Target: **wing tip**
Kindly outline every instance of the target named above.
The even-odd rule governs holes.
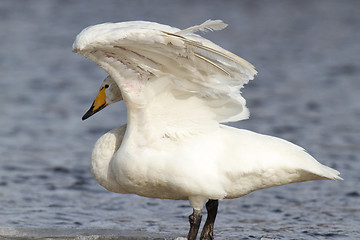
[[[203,24],[193,26],[179,31],[175,32],[175,34],[180,35],[188,34],[192,34],[199,31],[203,32],[212,31],[216,31],[221,30],[227,27],[229,25],[220,20],[213,20],[209,19],[202,23]]]

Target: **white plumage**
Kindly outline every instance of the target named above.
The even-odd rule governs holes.
[[[244,99],[240,94],[240,90],[248,81],[253,79],[256,71],[250,63],[196,34],[198,30],[221,30],[227,26],[220,20],[213,21],[209,20],[202,24],[183,30],[160,24],[140,21],[117,23],[106,23],[86,28],[78,35],[73,45],[73,51],[82,55],[95,62],[110,74],[101,85],[99,94],[85,118],[114,102],[124,99],[128,112],[127,124],[107,133],[98,140],[93,151],[91,162],[91,169],[97,181],[109,191],[121,193],[131,193],[147,197],[189,200],[192,207],[196,210],[202,209],[205,201],[240,197],[256,190],[289,183],[325,179],[341,179],[337,171],[321,164],[299,147],[284,140],[226,126],[221,123],[246,119],[249,115]],[[202,239],[209,239],[204,232]],[[193,237],[189,232],[189,240]]]

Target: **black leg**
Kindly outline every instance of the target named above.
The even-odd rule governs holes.
[[[206,204],[206,208],[208,212],[207,218],[205,224],[201,233],[201,235],[200,239],[203,240],[212,240],[214,239],[213,235],[213,231],[215,219],[217,214],[218,204],[218,200],[209,200]]]
[[[189,239],[187,240],[196,240],[197,235],[201,221],[202,216],[202,212],[203,211],[194,209],[192,214],[189,216],[190,228],[187,238]]]

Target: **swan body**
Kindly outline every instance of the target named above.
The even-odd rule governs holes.
[[[109,191],[128,194],[136,194],[144,197],[189,200],[195,212],[190,219],[191,227],[188,238],[195,239],[198,226],[193,225],[192,221],[196,221],[206,201],[241,197],[253,191],[283,184],[313,180],[340,179],[338,171],[321,164],[300,147],[285,140],[223,125],[222,123],[247,119],[249,114],[240,91],[244,84],[253,79],[256,72],[252,64],[194,33],[200,30],[220,30],[227,26],[220,20],[213,21],[209,20],[202,24],[183,30],[155,23],[138,21],[134,22],[108,23],[92,26],[85,29],[77,36],[72,50],[92,60],[110,74],[102,83],[98,95],[89,111],[84,115],[84,119],[114,102],[124,100],[128,110],[127,124],[112,130],[101,137],[95,145],[91,159],[91,170],[96,180]],[[212,229],[206,221],[201,239],[211,239]],[[213,209],[209,203],[208,212]]]
[[[253,191],[283,184],[313,180],[338,179],[338,172],[321,164],[298,146],[282,139],[222,125],[208,133],[187,138],[185,142],[177,142],[167,138],[160,139],[159,146],[146,146],[138,145],[136,141],[132,142],[128,145],[125,139],[126,124],[109,132],[98,140],[92,153],[91,169],[97,181],[110,191],[121,193],[132,193],[146,197],[196,201],[191,203],[193,208],[201,209],[206,199],[214,199],[235,198],[243,196]]]

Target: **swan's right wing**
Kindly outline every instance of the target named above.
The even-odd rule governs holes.
[[[201,118],[214,120],[220,122],[238,121],[247,118],[249,113],[245,105],[245,100],[240,94],[240,90],[249,80],[253,79],[256,72],[253,66],[243,59],[225,50],[208,40],[192,33],[197,30],[206,29],[217,30],[227,26],[220,21],[208,21],[200,25],[183,30],[160,24],[143,22],[108,23],[89,27],[81,32],[77,37],[73,47],[74,51],[94,61],[109,73],[122,89],[136,95],[140,89],[145,89],[146,101],[152,101],[155,108],[151,109],[154,116],[167,116],[166,122],[173,122],[174,128],[186,122],[190,123]],[[128,85],[122,84],[123,79],[138,79],[139,81],[128,81]],[[189,112],[189,107],[194,109]]]

